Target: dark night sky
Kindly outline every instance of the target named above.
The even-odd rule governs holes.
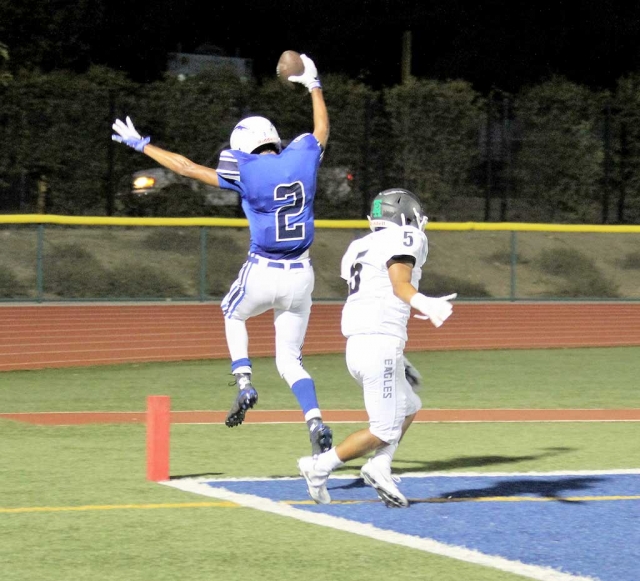
[[[271,73],[281,51],[290,48],[308,53],[315,59],[320,71],[343,71],[354,77],[358,76],[372,83],[393,84],[399,81],[403,30],[412,30],[412,72],[417,76],[442,79],[462,78],[471,82],[481,91],[493,86],[510,91],[557,73],[593,87],[613,86],[618,77],[639,68],[640,6],[623,7],[625,3],[585,0],[581,3],[553,2],[482,1],[475,3],[452,0],[448,2],[408,1],[329,1],[307,0],[303,2],[233,3],[220,7],[214,25],[206,21],[194,26],[192,18],[181,33],[181,42],[185,51],[206,40],[253,60],[258,75]],[[253,33],[243,23],[249,23],[257,28]]]
[[[399,83],[403,31],[412,31],[412,71],[415,76],[444,80],[461,77],[483,92],[493,87],[513,92],[557,74],[594,88],[614,88],[616,79],[627,73],[640,70],[640,4],[610,0],[554,1],[479,0],[475,2],[414,0],[307,0],[259,2],[255,0],[223,0],[205,3],[200,0],[32,0],[0,0],[0,6],[13,6],[8,18],[0,18],[0,41],[5,41],[18,57],[17,43],[28,49],[34,44],[34,34],[47,34],[68,19],[68,31],[55,37],[56,46],[76,42],[69,54],[86,52],[84,60],[127,71],[139,81],[157,76],[166,63],[166,54],[181,47],[187,53],[206,43],[219,46],[229,54],[253,59],[256,76],[272,75],[280,52],[289,48],[310,54],[316,62],[320,73],[342,72],[376,86]],[[19,4],[27,20],[39,17],[39,23],[10,21]]]

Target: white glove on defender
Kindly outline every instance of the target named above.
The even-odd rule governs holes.
[[[429,319],[435,327],[440,327],[444,322],[452,313],[453,307],[448,301],[455,299],[457,296],[457,292],[443,297],[429,297],[420,293],[416,293],[412,298],[410,302],[411,306],[422,313],[424,315],[415,315],[415,317],[424,320]]]
[[[319,80],[316,66],[312,59],[304,54],[300,54],[301,58],[304,64],[304,72],[300,75],[295,75],[287,77],[289,81],[302,84],[311,92],[315,88],[321,88],[321,84]]]

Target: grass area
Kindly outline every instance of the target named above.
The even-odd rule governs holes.
[[[145,481],[145,426],[136,425],[33,426],[0,419],[0,454],[4,462],[0,478],[0,558],[3,581],[66,581],[72,579],[146,581],[231,579],[293,580],[316,572],[324,577],[357,581],[380,577],[434,581],[517,581],[520,577],[248,509],[216,506],[186,508],[183,504],[208,500]],[[426,378],[424,406],[468,408],[571,407],[640,408],[637,380],[638,348],[605,349],[414,353],[409,356]],[[395,466],[397,473],[420,471],[529,471],[640,468],[640,423],[604,423],[504,424],[415,424],[398,450]],[[91,410],[143,410],[148,394],[171,394],[173,409],[227,409],[233,394],[226,361],[202,361],[0,373],[0,409],[4,412]],[[245,425],[231,430],[221,425],[173,425],[171,471],[172,477],[201,474],[222,477],[296,475],[296,458],[309,452],[306,429],[301,425]],[[323,408],[362,408],[361,393],[345,369],[342,355],[307,357],[306,365],[317,379]],[[255,360],[262,409],[296,408],[296,402],[277,375],[272,359]],[[22,507],[86,507],[76,511],[8,512],[1,509]],[[335,435],[338,440],[360,425],[335,424]],[[363,461],[349,462],[340,472],[356,473]]]
[[[424,376],[425,387],[422,394],[425,406],[436,408],[626,408],[640,408],[640,393],[636,387],[640,347],[613,348],[463,351],[408,353],[409,358]],[[227,410],[234,396],[235,387],[228,385],[231,379],[229,364],[225,359],[189,362],[148,363],[67,369],[51,369],[0,373],[0,390],[3,412],[63,411],[137,411],[145,409],[147,394],[171,395],[174,410]],[[363,409],[361,391],[349,374],[342,353],[305,357],[305,367],[316,380],[321,406],[326,409]],[[256,358],[254,362],[254,379],[260,395],[259,409],[297,409],[297,401],[278,375],[273,358]]]

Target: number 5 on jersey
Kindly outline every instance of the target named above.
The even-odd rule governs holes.
[[[360,287],[360,274],[363,267],[362,263],[356,262],[365,255],[368,251],[364,251],[357,254],[356,258],[350,270],[350,278],[348,282],[349,290],[348,295],[350,296],[358,291]]]

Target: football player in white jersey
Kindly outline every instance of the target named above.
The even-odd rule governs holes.
[[[300,55],[306,68],[300,76],[290,76],[287,80],[304,85],[310,93],[313,113],[313,132],[300,135],[284,149],[276,129],[268,119],[258,116],[248,117],[238,122],[230,136],[230,149],[221,152],[217,169],[202,166],[180,155],[149,144],[150,138],[140,136],[128,116],[125,123],[116,119],[113,139],[142,152],[178,174],[239,193],[250,230],[250,247],[247,259],[221,306],[224,316],[226,337],[231,359],[231,369],[238,389],[225,423],[229,428],[243,424],[246,412],[258,402],[258,393],[252,382],[252,365],[249,356],[246,320],[270,310],[274,313],[276,365],[280,374],[290,387],[299,404],[308,427],[313,455],[332,448],[332,431],[322,420],[314,381],[303,367],[301,351],[309,319],[314,285],[314,272],[309,257],[309,250],[314,238],[314,204],[318,170],[329,138],[329,118],[315,64],[308,56]]]
[[[350,373],[363,389],[365,407],[369,418],[369,427],[353,433],[335,447],[319,455],[300,458],[298,464],[300,474],[305,477],[310,496],[318,503],[325,504],[331,501],[326,484],[330,473],[345,462],[374,453],[361,470],[363,480],[375,489],[381,500],[389,507],[408,507],[409,502],[396,485],[397,479],[391,475],[391,463],[399,443],[421,406],[421,401],[410,385],[411,375],[417,373],[403,355],[407,334],[407,325],[412,307],[422,313],[416,317],[430,320],[438,328],[452,313],[452,301],[457,294],[437,298],[418,293],[418,287],[428,250],[428,243],[424,230],[427,221],[417,197],[408,190],[395,188],[382,191],[373,199],[369,221],[373,232],[351,243],[342,260],[341,275],[348,283],[349,294],[342,313],[342,333],[347,338],[346,361]],[[406,373],[405,362],[410,366],[410,373]]]

